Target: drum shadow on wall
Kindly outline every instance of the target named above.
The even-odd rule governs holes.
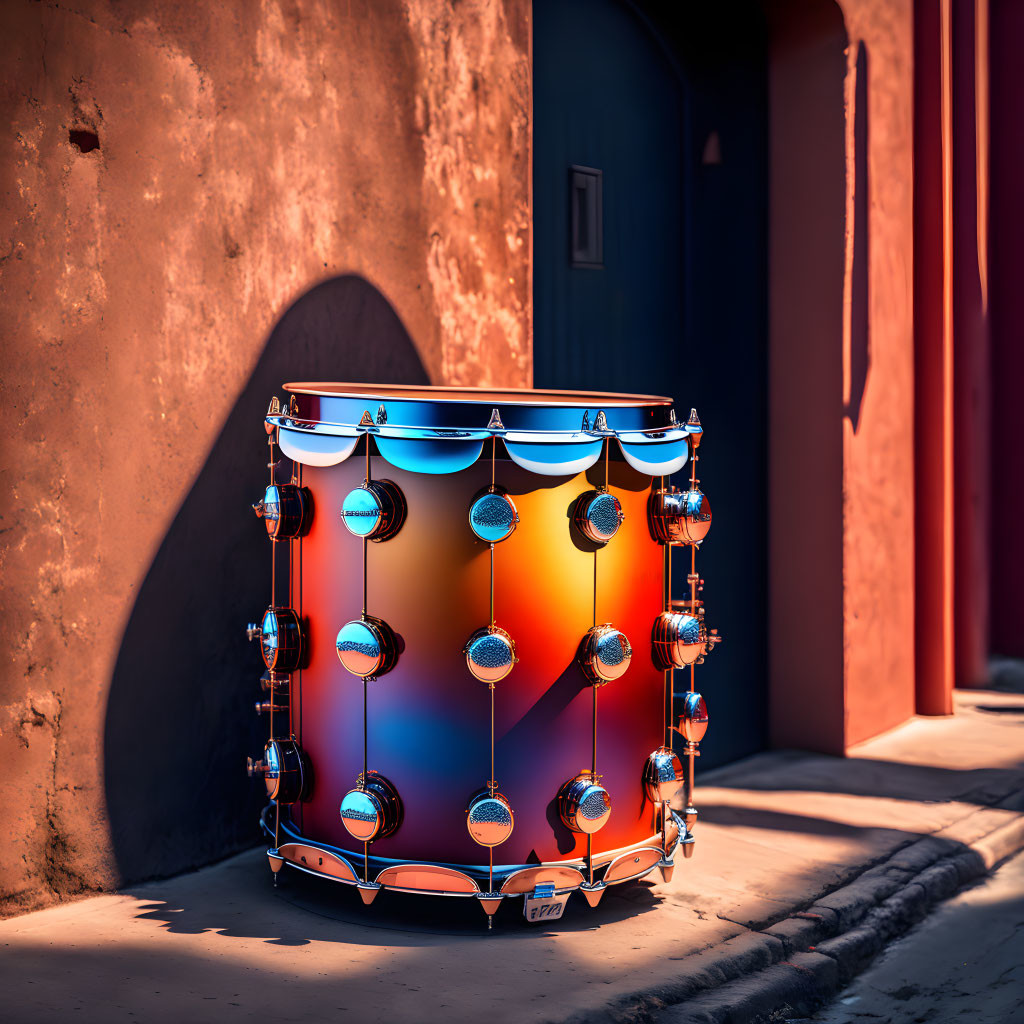
[[[124,881],[168,875],[208,863],[258,841],[257,817],[265,801],[264,789],[245,777],[245,757],[261,752],[267,727],[253,712],[263,668],[257,647],[246,641],[245,624],[259,619],[269,600],[267,535],[251,510],[267,483],[266,440],[261,423],[270,397],[288,380],[329,380],[429,384],[428,375],[408,334],[386,298],[363,278],[348,274],[319,284],[296,301],[277,323],[250,378],[231,411],[193,487],[182,504],[144,580],[127,625],[114,670],[106,713],[104,755],[106,796],[113,850]]]

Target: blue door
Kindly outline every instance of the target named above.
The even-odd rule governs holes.
[[[683,417],[696,405],[706,431],[699,474],[715,515],[712,530],[699,555],[709,625],[718,628],[725,640],[698,670],[698,685],[708,701],[712,726],[702,747],[704,768],[759,750],[765,742],[766,622],[765,554],[766,406],[766,162],[764,29],[754,5],[631,4],[618,0],[543,0],[534,5],[534,376],[536,387],[623,391],[672,395]],[[674,579],[685,582],[689,553],[678,549]]]

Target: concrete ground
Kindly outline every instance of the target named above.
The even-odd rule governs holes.
[[[875,1020],[895,1024],[911,1024],[967,1021],[971,1024],[1005,1024],[1024,1020],[1024,854],[1019,854],[984,881],[954,897],[882,954],[878,961],[843,992],[834,1003],[799,1024],[869,1024]]]
[[[834,984],[851,961],[816,951],[835,946],[863,951],[864,922],[902,892],[949,895],[966,869],[982,871],[1024,844],[1024,700],[1018,693],[959,692],[956,717],[915,720],[858,748],[847,760],[787,751],[761,754],[698,779],[698,840],[693,860],[679,859],[672,884],[651,881],[611,889],[595,911],[574,895],[562,921],[547,927],[526,925],[516,904],[503,906],[493,933],[486,933],[479,908],[459,901],[382,895],[366,909],[353,891],[290,872],[285,886],[275,891],[261,849],[195,873],[0,921],[0,989],[3,1021],[148,1021],[315,1020],[350,1015],[364,1021],[526,1021],[692,1019],[726,1019],[709,1002],[733,980],[772,967],[827,975]]]

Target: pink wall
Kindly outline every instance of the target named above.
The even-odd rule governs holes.
[[[846,39],[840,12],[833,3],[808,2],[802,5],[778,4],[769,7],[771,30],[769,80],[770,167],[769,280],[769,583],[770,732],[773,744],[841,752],[844,745],[843,710],[844,705],[842,519],[842,358],[845,193],[843,113]]]
[[[912,11],[910,1],[846,0],[840,4],[809,2],[770,4],[770,334],[770,616],[771,734],[774,745],[810,746],[834,753],[903,721],[914,712],[913,271]]]

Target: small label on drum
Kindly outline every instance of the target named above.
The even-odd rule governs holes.
[[[526,894],[524,898],[524,916],[527,921],[535,923],[558,920],[562,916],[569,894],[565,893],[561,895],[549,895],[541,896]]]

